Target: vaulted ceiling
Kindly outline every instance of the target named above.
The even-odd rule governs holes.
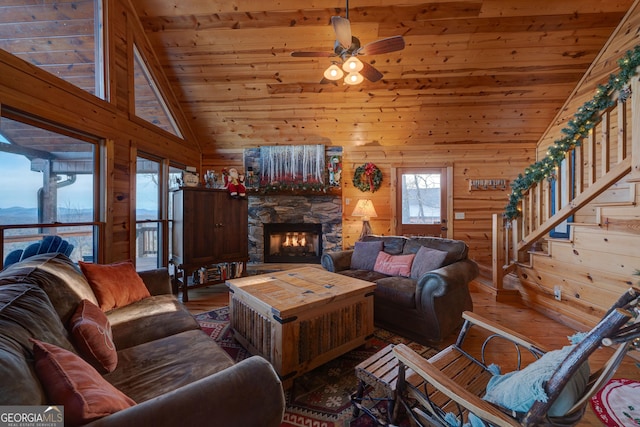
[[[629,0],[446,0],[393,2],[386,0],[352,0],[348,10],[353,34],[364,44],[390,36],[403,35],[406,45],[403,50],[372,56],[359,56],[384,74],[380,81],[352,85],[321,83],[324,70],[331,64],[331,58],[290,56],[293,51],[332,51],[336,39],[330,16],[346,16],[344,1],[256,0],[137,0],[133,3],[158,57],[205,152],[270,144],[382,145],[397,146],[501,142],[531,146],[537,142],[633,2]]]
[[[392,147],[458,144],[507,143],[530,147],[537,142],[634,1],[630,0],[443,0],[423,1],[351,0],[348,11],[352,32],[364,44],[401,34],[406,48],[388,53],[358,56],[383,74],[381,80],[353,86],[321,82],[324,71],[336,57],[291,57],[293,51],[332,52],[336,38],[330,17],[347,15],[344,0],[307,1],[293,0],[131,0],[157,56],[205,154],[269,144],[320,144],[342,146],[388,146]],[[13,0],[0,6],[0,47],[61,76],[94,93],[93,0],[63,0],[52,5],[28,0]]]

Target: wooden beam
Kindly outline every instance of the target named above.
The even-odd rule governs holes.
[[[30,148],[24,147],[14,144],[0,143],[0,151],[13,154],[23,155],[30,158],[39,158],[49,160],[55,159],[54,155],[48,152]]]

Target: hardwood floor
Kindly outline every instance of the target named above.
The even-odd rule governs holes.
[[[227,287],[223,284],[219,284],[202,288],[193,289],[188,291],[189,301],[184,304],[193,315],[210,311],[214,309],[229,305],[229,296]],[[181,300],[181,293],[179,297]]]
[[[576,331],[553,320],[517,302],[496,302],[492,295],[483,292],[477,291],[478,287],[471,285],[474,304],[474,312],[508,327],[531,338],[548,349],[560,348],[568,344],[567,336],[573,335]],[[217,285],[189,291],[189,300],[185,305],[193,314],[197,314],[228,305],[229,297],[227,289],[224,285]],[[508,345],[503,345],[497,341],[489,347],[487,354],[490,362],[500,365],[504,373],[511,370],[515,364],[514,352],[508,352],[512,347]],[[628,356],[623,362],[614,377],[640,380],[640,368],[637,361]],[[478,331],[473,331],[466,340],[467,348],[472,353],[478,352],[486,335]],[[606,359],[611,351],[607,349],[601,349],[590,360],[592,370],[597,369]],[[603,426],[589,407],[579,426]],[[455,333],[438,346],[442,348],[455,341]],[[523,360],[528,361],[526,354]]]

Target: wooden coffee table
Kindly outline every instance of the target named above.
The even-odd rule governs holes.
[[[230,291],[230,320],[237,340],[251,353],[260,355],[270,361],[282,380],[284,387],[290,387],[294,378],[319,366],[367,342],[373,333],[373,283],[330,272],[317,267],[304,267],[279,272],[235,279],[226,281]]]

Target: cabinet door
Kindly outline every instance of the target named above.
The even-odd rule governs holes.
[[[190,265],[195,264],[205,264],[212,263],[215,259],[214,243],[215,241],[215,228],[214,224],[215,200],[212,193],[204,191],[190,190],[184,190],[183,217],[183,232],[182,243],[184,250],[183,262]]]
[[[248,203],[246,199],[231,199],[225,194],[221,194],[218,206],[215,211],[216,217],[215,223],[216,225],[216,252],[220,260],[246,260],[248,256]]]

